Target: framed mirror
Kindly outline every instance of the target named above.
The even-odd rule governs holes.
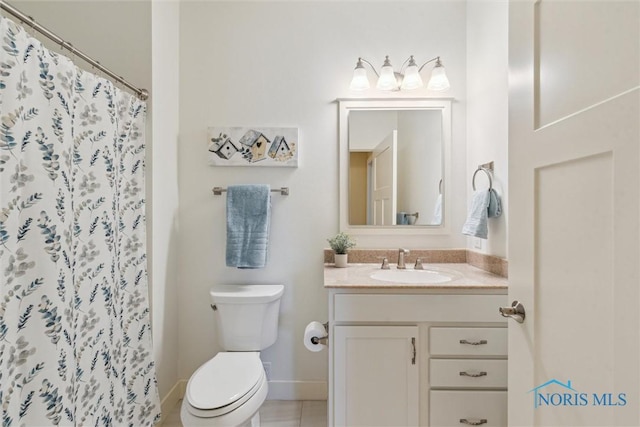
[[[355,234],[447,234],[450,214],[447,209],[448,187],[451,159],[451,100],[440,98],[405,98],[401,99],[339,99],[340,217],[340,229]]]

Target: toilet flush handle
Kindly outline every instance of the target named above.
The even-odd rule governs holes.
[[[211,309],[212,307],[213,311],[217,311],[217,306],[215,304],[211,304]]]

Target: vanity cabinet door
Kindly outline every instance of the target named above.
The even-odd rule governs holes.
[[[335,405],[334,426],[418,426],[419,402],[419,358],[416,352],[418,348],[418,326],[335,326],[334,331],[334,397]]]

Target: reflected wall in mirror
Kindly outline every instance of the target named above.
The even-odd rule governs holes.
[[[447,196],[446,186],[450,165],[451,123],[451,101],[447,99],[346,99],[340,100],[340,228],[358,234],[446,234],[449,215],[445,208]]]
[[[442,221],[442,196],[440,192],[442,185],[442,114],[440,110],[356,110],[349,113],[349,225],[440,225]]]

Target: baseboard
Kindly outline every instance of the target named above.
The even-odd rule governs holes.
[[[163,424],[168,414],[175,408],[178,403],[184,396],[187,384],[187,380],[178,380],[166,396],[162,399],[161,404],[161,408],[162,416],[160,422],[155,426],[159,427]]]
[[[327,382],[325,381],[268,381],[269,391],[266,400],[327,400],[328,391]]]

